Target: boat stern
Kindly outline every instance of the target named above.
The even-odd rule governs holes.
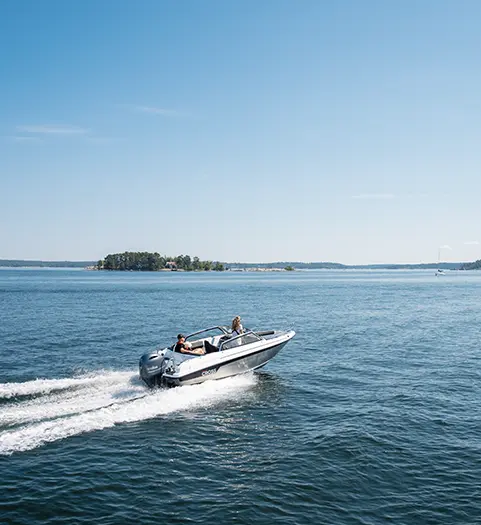
[[[168,363],[169,359],[165,357],[164,353],[154,351],[142,355],[139,361],[139,375],[146,385],[151,388],[162,385],[162,378]]]

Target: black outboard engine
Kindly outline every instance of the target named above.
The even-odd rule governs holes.
[[[152,388],[158,386],[163,386],[163,375],[170,362],[170,358],[156,352],[151,352],[146,354],[145,354],[140,358],[139,365],[139,371],[141,379],[145,382],[148,387]]]

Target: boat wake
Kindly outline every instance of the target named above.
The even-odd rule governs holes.
[[[108,428],[119,424],[136,422],[170,414],[212,405],[230,399],[235,399],[241,393],[254,385],[256,380],[253,374],[238,376],[216,381],[209,381],[201,384],[166,390],[148,390],[132,372],[116,372],[103,371],[79,377],[58,379],[39,379],[22,383],[0,383],[0,455],[9,455],[13,453],[30,450],[46,444],[80,434]]]

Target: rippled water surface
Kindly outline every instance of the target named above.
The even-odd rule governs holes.
[[[278,273],[111,273],[70,270],[1,269],[0,274],[0,524],[241,523],[254,524],[481,524],[481,273],[451,272],[437,278],[432,271],[329,271]],[[248,328],[294,328],[298,334],[262,372],[165,391],[148,391],[137,379],[137,361],[142,352],[172,343],[176,334],[228,322],[238,313]]]

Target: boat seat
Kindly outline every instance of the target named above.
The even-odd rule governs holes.
[[[216,352],[220,349],[218,347],[212,344],[207,340],[204,341],[204,346],[206,354]]]

